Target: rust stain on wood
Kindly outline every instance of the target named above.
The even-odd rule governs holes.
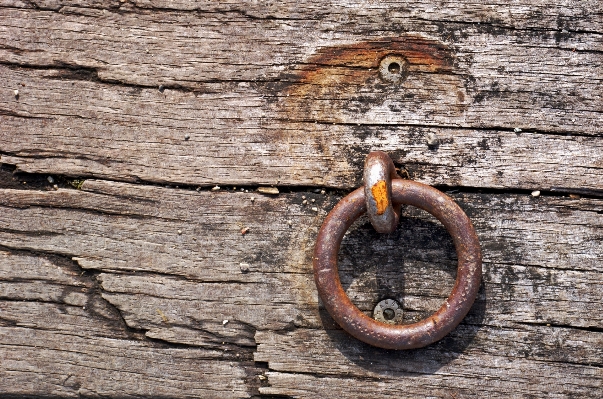
[[[277,106],[279,112],[284,113],[283,118],[291,121],[310,120],[333,123],[409,123],[406,110],[412,111],[414,118],[422,122],[430,119],[458,117],[468,108],[464,100],[468,98],[462,75],[453,73],[455,56],[452,50],[442,42],[416,35],[404,35],[396,38],[384,38],[337,46],[322,48],[306,60],[293,77],[281,90],[281,99]]]
[[[298,74],[299,80],[288,88],[287,94],[291,95],[302,96],[312,91],[312,86],[341,85],[346,85],[350,84],[358,86],[365,85],[374,79],[379,77],[379,65],[381,60],[388,56],[399,56],[408,62],[408,73],[443,73],[452,71],[454,56],[451,50],[447,46],[440,42],[415,35],[406,35],[401,37],[391,38],[385,38],[340,46],[328,47],[322,49],[308,60]]]
[[[328,47],[321,50],[314,56],[307,61],[308,65],[300,72],[301,83],[321,84],[342,83],[360,83],[370,77],[377,75],[380,61],[388,55],[395,55],[404,57],[409,62],[409,72],[435,72],[451,71],[454,57],[450,49],[442,43],[416,35],[406,35],[398,38],[386,38],[335,47]],[[345,68],[349,70],[344,74],[331,74],[333,68]],[[351,68],[358,68],[350,72]]]
[[[409,35],[388,38],[381,38],[319,49],[299,66],[293,76],[287,76],[288,82],[278,88],[278,100],[271,104],[276,119],[289,123],[310,122],[314,124],[305,126],[303,142],[314,143],[316,153],[348,162],[350,170],[357,170],[370,148],[365,142],[369,134],[365,126],[377,124],[444,124],[456,120],[461,121],[468,108],[465,75],[456,70],[454,52],[442,42],[417,35]],[[354,136],[354,145],[335,147],[329,145],[328,131],[334,131],[324,124],[348,124]],[[271,133],[269,140],[291,141],[298,129],[294,127]]]

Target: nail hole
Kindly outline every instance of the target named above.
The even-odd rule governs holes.
[[[400,71],[400,65],[396,62],[391,62],[388,67],[388,71],[393,74],[398,74]]]

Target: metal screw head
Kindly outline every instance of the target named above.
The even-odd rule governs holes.
[[[401,324],[403,317],[403,311],[399,303],[392,299],[386,299],[379,302],[375,307],[373,313],[373,318],[378,321],[389,324]]]
[[[388,82],[399,84],[406,79],[408,72],[408,61],[404,57],[396,55],[388,55],[382,59],[379,66],[379,72],[382,79]]]
[[[436,147],[438,146],[440,142],[438,137],[435,133],[431,132],[426,135],[426,141],[428,146],[431,147]]]

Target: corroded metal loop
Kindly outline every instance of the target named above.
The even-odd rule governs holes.
[[[375,151],[368,154],[364,166],[364,192],[366,203],[368,217],[376,231],[380,233],[390,233],[394,231],[398,225],[401,205],[393,203],[391,183],[393,179],[399,179],[392,160],[386,153],[379,151]]]
[[[366,211],[364,188],[359,188],[341,200],[328,215],[319,232],[313,258],[314,275],[319,294],[327,310],[336,322],[351,335],[362,341],[375,346],[388,349],[409,349],[423,347],[441,339],[456,327],[469,311],[477,295],[482,275],[480,245],[471,221],[457,204],[449,197],[435,188],[414,181],[395,179],[392,182],[392,198],[394,203],[411,205],[422,209],[434,215],[445,227],[452,237],[458,256],[458,266],[456,282],[450,295],[441,307],[429,317],[414,324],[402,325],[390,325],[373,319],[363,313],[352,303],[343,290],[339,277],[337,263],[338,252],[344,235],[353,222]]]

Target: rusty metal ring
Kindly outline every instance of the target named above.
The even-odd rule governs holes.
[[[400,178],[397,174],[392,160],[386,152],[376,151],[369,153],[365,161],[363,178],[364,182],[364,191],[367,208],[367,212],[370,222],[378,233],[392,233],[396,228],[398,224],[401,204],[393,204],[392,195],[391,181]]]
[[[343,236],[354,221],[366,211],[366,205],[363,186],[341,200],[328,215],[319,232],[313,258],[314,275],[319,294],[327,311],[342,328],[357,339],[372,345],[387,349],[408,349],[424,347],[441,339],[456,327],[469,311],[477,295],[481,279],[481,254],[479,242],[471,221],[457,204],[448,196],[434,188],[414,181],[395,179],[392,184],[393,203],[407,204],[420,208],[434,215],[445,227],[452,237],[458,256],[458,265],[456,281],[451,294],[440,308],[429,317],[417,323],[406,325],[389,325],[370,318],[357,308],[345,294],[339,278],[337,260],[339,250]]]

